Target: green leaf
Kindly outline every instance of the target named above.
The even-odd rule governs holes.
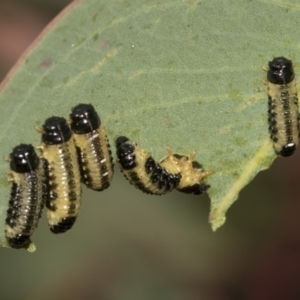
[[[150,152],[158,161],[166,155],[166,146],[170,146],[174,152],[188,155],[192,150],[197,149],[196,159],[203,165],[205,170],[214,170],[214,174],[205,179],[211,186],[208,192],[211,202],[210,220],[214,231],[225,222],[225,213],[238,196],[241,189],[251,181],[258,172],[269,167],[276,156],[269,138],[267,118],[267,99],[262,82],[267,77],[261,67],[275,56],[285,56],[299,63],[299,49],[295,39],[299,25],[299,5],[296,0],[287,2],[270,1],[172,0],[168,1],[154,0],[86,0],[73,7],[40,38],[37,44],[2,85],[0,120],[0,136],[2,157],[7,156],[15,145],[22,143],[39,144],[40,136],[34,129],[36,124],[42,124],[46,118],[55,115],[68,117],[71,107],[81,102],[92,103],[97,109],[107,130],[114,151],[114,139],[120,135],[126,135]],[[4,224],[10,189],[4,174],[8,167],[7,163],[1,162],[0,167],[3,178],[0,188],[1,210],[0,220]],[[0,238],[3,244],[5,237],[1,229]]]

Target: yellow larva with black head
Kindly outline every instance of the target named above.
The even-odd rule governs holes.
[[[184,193],[189,194],[199,195],[205,192],[210,186],[203,182],[203,178],[213,173],[213,171],[204,171],[201,165],[196,161],[194,161],[196,151],[194,151],[188,156],[181,155],[177,154],[173,154],[170,148],[168,146],[167,150],[168,156],[163,160],[159,163],[164,166],[167,170],[171,170],[180,174],[181,178],[176,188],[179,191]]]
[[[53,233],[62,233],[70,229],[76,220],[79,210],[81,202],[81,187],[79,167],[77,157],[76,150],[71,131],[67,123],[66,119],[59,117],[51,117],[46,120],[42,128],[42,143],[39,147],[42,151],[42,155],[44,162],[45,170],[46,198],[47,216],[50,229]]]
[[[87,187],[97,191],[101,191],[109,187],[111,181],[113,176],[113,161],[109,143],[104,127],[97,113],[91,104],[79,104],[73,108],[70,115],[71,121],[71,129],[73,133],[73,137],[77,150],[82,181]]]
[[[14,248],[21,248],[27,246],[30,242],[30,238],[37,226],[40,218],[43,206],[43,168],[39,158],[36,153],[32,145],[20,144],[14,148],[9,158],[11,170],[7,173],[12,177],[8,180],[12,182],[11,197],[9,203],[9,207],[7,211],[7,215],[5,229],[6,238],[10,246]]]
[[[269,64],[267,73],[268,85],[268,98],[269,128],[276,152],[282,156],[288,156],[292,155],[298,146],[299,134],[299,121],[298,102],[295,75],[292,63],[292,61],[282,57],[275,57]]]
[[[170,191],[178,185],[181,175],[171,170],[167,171],[162,164],[157,163],[146,151],[130,140],[127,137],[121,136],[116,139],[118,163],[123,173],[132,185],[148,194],[162,195]]]

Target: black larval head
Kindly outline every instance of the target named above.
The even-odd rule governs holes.
[[[124,136],[119,136],[116,140],[115,142],[116,148],[119,148],[119,146],[127,142],[128,141],[130,140],[126,137]]]
[[[94,130],[98,129],[101,123],[101,121],[98,114],[94,108],[93,105],[89,104],[79,104],[73,108],[71,114],[70,113],[71,123],[71,128],[74,133],[79,134],[84,134],[92,132]]]
[[[135,149],[135,147],[133,145],[129,144],[124,144],[120,145],[117,149],[117,156],[120,160],[121,159],[125,157],[134,153]]]
[[[116,155],[117,153],[118,161],[124,170],[130,170],[136,167],[136,161],[135,148],[133,144],[120,143],[120,144],[117,148]]]
[[[45,144],[52,145],[61,144],[70,140],[71,136],[71,131],[69,127],[65,118],[53,116],[53,117],[48,118],[45,122],[43,126],[44,133],[42,135],[42,140]]]
[[[33,146],[30,144],[21,144],[12,149],[14,150],[12,152],[10,155],[10,168],[14,171],[20,173],[25,173],[33,171],[37,169],[39,165],[39,158],[36,153]]]
[[[287,84],[291,82],[294,79],[295,75],[293,67],[292,61],[287,59],[284,57],[277,57],[270,61],[269,64],[269,69],[267,73],[267,77],[270,82],[274,84]]]

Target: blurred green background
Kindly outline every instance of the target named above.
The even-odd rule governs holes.
[[[1,249],[0,299],[106,299],[110,300],[159,299],[209,300],[230,299],[300,299],[300,227],[299,174],[300,156],[299,151],[290,159],[278,158],[270,169],[259,174],[254,181],[241,192],[239,199],[228,211],[226,224],[214,234],[208,222],[209,200],[206,194],[200,197],[181,194],[176,191],[161,197],[145,195],[128,184],[116,165],[114,179],[110,188],[100,193],[83,189],[82,207],[79,217],[72,230],[62,235],[50,234],[44,214],[33,238],[38,250],[33,254],[21,250]],[[2,79],[25,49],[54,16],[70,2],[65,0],[17,1],[1,0],[0,5],[0,79]]]

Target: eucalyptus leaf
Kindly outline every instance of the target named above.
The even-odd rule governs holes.
[[[166,147],[170,146],[173,152],[188,155],[196,148],[196,158],[206,170],[213,170],[214,174],[206,178],[206,182],[211,186],[208,192],[211,202],[211,213],[209,219],[214,231],[224,223],[226,211],[237,198],[240,190],[252,180],[258,172],[269,167],[276,157],[269,137],[267,117],[267,98],[263,84],[267,74],[261,69],[275,56],[285,56],[295,62],[297,73],[299,60],[299,44],[297,38],[300,6],[296,0],[285,2],[257,0],[248,1],[174,0],[165,1],[157,0],[84,0],[75,5],[70,6],[68,11],[41,36],[35,46],[2,85],[0,121],[1,156],[6,157],[15,145],[22,143],[40,144],[40,136],[33,127],[43,123],[46,118],[55,115],[68,117],[72,106],[82,102],[93,104],[99,113],[115,153],[114,141],[118,135],[126,135],[143,147],[158,161],[166,156]],[[0,165],[2,180],[0,187],[1,214],[0,221],[4,225],[11,185],[6,182],[5,174],[9,166],[3,161]],[[0,241],[5,244],[4,231],[0,229]]]

